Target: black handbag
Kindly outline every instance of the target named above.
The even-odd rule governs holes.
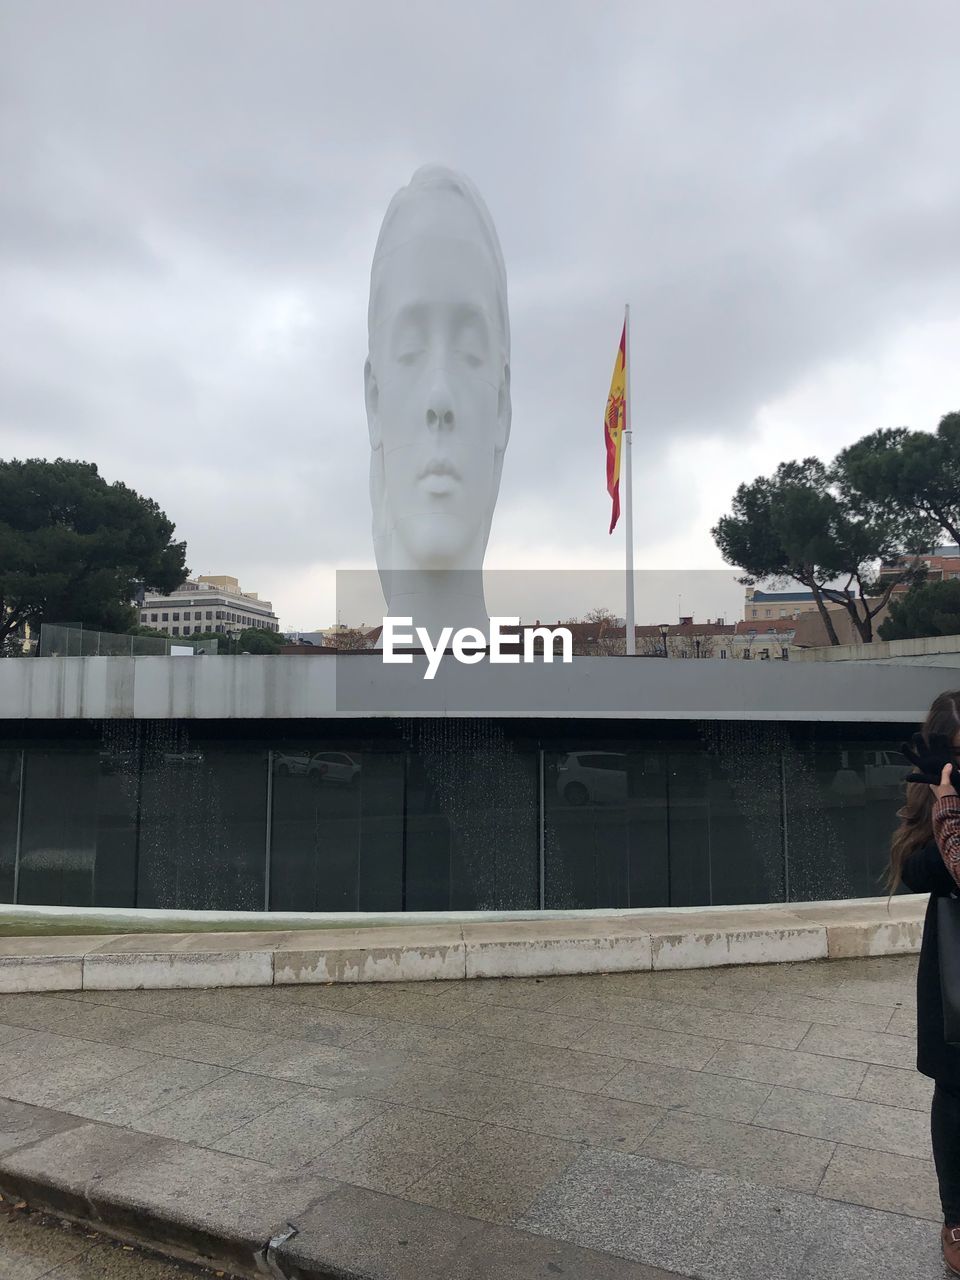
[[[953,896],[944,896],[937,899],[938,952],[944,1024],[944,1037],[948,1044],[960,1046],[960,898]]]

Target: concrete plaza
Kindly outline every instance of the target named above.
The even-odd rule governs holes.
[[[381,1280],[513,1280],[560,1275],[588,1280],[652,1280],[677,1275],[717,1280],[895,1280],[939,1276],[938,1204],[929,1144],[929,1082],[914,1072],[914,955],[717,969],[422,983],[72,992],[0,995],[0,1190],[242,1274],[306,1277],[349,1275]]]

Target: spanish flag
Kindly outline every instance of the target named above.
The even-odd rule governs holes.
[[[607,489],[612,501],[612,511],[609,533],[613,532],[620,515],[619,480],[622,438],[625,422],[626,364],[626,325],[625,323],[616,358],[604,420],[604,432],[606,451],[606,467]]]

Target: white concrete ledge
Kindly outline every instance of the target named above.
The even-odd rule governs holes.
[[[252,931],[0,938],[0,992],[283,985],[302,983],[417,981],[544,976],[764,964],[910,953],[919,951],[927,897],[906,894],[895,898],[781,905],[614,912],[572,912],[493,919],[474,913],[461,920],[441,914],[361,929],[352,918],[342,927]]]

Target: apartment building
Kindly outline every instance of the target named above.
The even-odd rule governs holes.
[[[279,632],[279,622],[270,602],[259,598],[257,592],[243,592],[236,577],[224,575],[202,575],[187,581],[168,595],[147,593],[139,607],[140,623],[177,638],[211,632],[227,636],[236,635],[247,629],[262,629]]]

